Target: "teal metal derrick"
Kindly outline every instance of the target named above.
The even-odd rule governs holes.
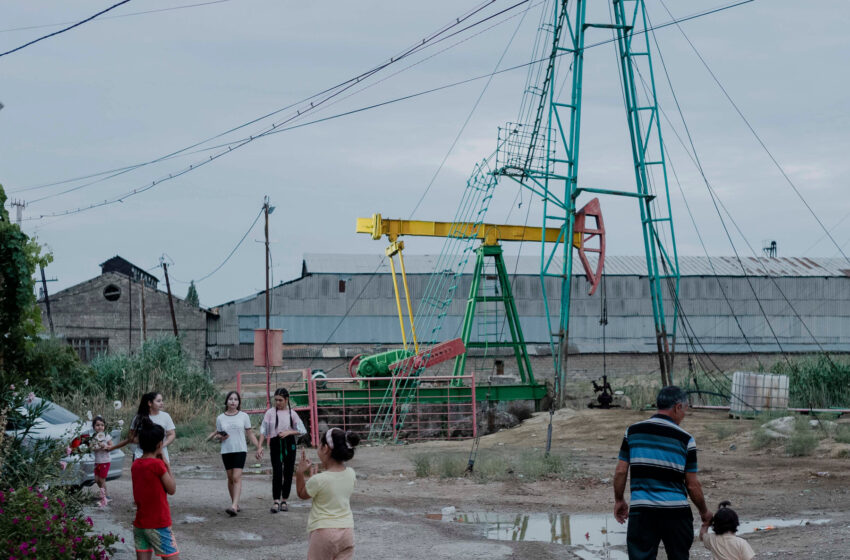
[[[555,391],[560,406],[564,402],[573,266],[573,234],[575,230],[576,198],[584,192],[636,198],[639,207],[662,382],[666,386],[672,383],[672,366],[678,312],[679,270],[655,86],[652,69],[647,21],[644,0],[612,0],[615,21],[611,23],[586,23],[587,0],[573,0],[572,19],[568,0],[560,0],[554,4],[551,22],[552,46],[535,125],[538,130],[544,105],[548,105],[545,166],[544,170],[496,170],[520,182],[543,199],[543,228],[559,230],[557,241],[542,241],[540,276],[544,305],[551,337],[550,343],[555,365]],[[578,181],[585,37],[588,29],[609,29],[615,34],[636,180],[636,192],[580,187]],[[560,58],[565,54],[571,54],[571,88],[569,102],[558,99],[552,84],[556,83]],[[559,288],[560,298],[558,311],[550,309],[547,279],[555,281]],[[666,313],[664,303],[665,283],[672,302],[672,313]],[[638,41],[640,49],[635,48],[635,39],[641,35],[643,39]],[[654,178],[652,168],[660,171],[660,177]],[[534,182],[533,187],[523,184],[528,178]],[[666,222],[667,232],[658,231]]]

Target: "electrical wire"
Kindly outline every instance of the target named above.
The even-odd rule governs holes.
[[[232,0],[213,0],[206,2],[176,6],[142,11],[110,16],[100,18],[96,21],[101,21],[162,12],[198,7],[227,2]],[[27,30],[46,28],[70,24],[75,23],[72,21],[36,25],[14,28],[0,29],[0,33],[4,33]]]
[[[261,209],[248,229],[236,245],[219,265],[209,273],[194,281],[196,285],[205,280],[211,277],[221,269],[226,264],[239,248],[256,225],[263,213],[263,209]]]
[[[263,132],[229,143],[226,151],[183,170],[153,182],[150,186],[141,188],[87,207],[79,208],[70,213],[75,213],[115,203],[150,189],[158,184],[182,175],[254,140],[264,136],[285,124],[299,119],[304,115],[317,109],[357,84],[387,67],[400,61],[430,46],[455,35],[459,32],[440,38],[443,34],[462,23],[496,1],[489,0],[471,11],[459,17],[452,23],[443,27],[387,61],[361,74],[307,98],[241,124],[228,130],[176,151],[143,163],[123,169],[112,175],[56,193],[29,201],[30,205],[68,193],[118,176],[140,167],[159,162],[260,121],[298,105],[327,94],[327,97],[315,101],[284,120],[273,124]],[[462,31],[467,30],[530,1],[521,0],[510,7],[467,26]],[[65,215],[61,212],[42,216]]]
[[[386,101],[374,104],[328,117],[286,127],[279,126],[277,122],[268,130],[227,144],[229,149],[190,166],[153,182],[149,185],[128,191],[110,199],[69,210],[41,214],[37,217],[23,218],[27,221],[74,214],[117,203],[148,190],[162,183],[181,176],[218,158],[254,140],[279,132],[283,132],[381,107],[483,79],[488,78],[493,74],[501,74],[548,60],[548,57],[500,70],[494,73],[473,77]],[[280,109],[210,138],[178,151],[145,163],[144,165],[155,163],[181,152],[198,146],[213,139],[244,127],[284,110]],[[743,0],[729,5],[682,18],[680,21],[686,21],[712,14],[748,3],[755,0]],[[656,29],[675,24],[675,20],[659,25]],[[598,46],[612,41],[608,40],[590,46]],[[296,116],[284,122],[300,117],[303,113],[299,111]],[[310,105],[311,109],[319,105],[314,103]],[[292,108],[296,103],[287,107]],[[332,87],[325,91],[332,91]],[[355,83],[362,80],[358,78]]]
[[[5,52],[0,53],[0,57],[2,57],[19,51],[29,46],[68,31],[84,24],[98,17],[99,16],[131,1],[132,0],[122,0],[109,7],[83,20],[77,22],[69,26],[38,38]]]
[[[678,23],[675,23],[677,28],[728,101],[762,148],[788,184],[810,213],[829,239],[849,264],[850,260],[819,217],[780,164],[750,122],[743,113],[696,47]],[[670,17],[674,17],[663,0],[661,0],[661,4]]]
[[[152,160],[63,180],[6,190],[9,194],[38,190],[68,183],[114,173],[112,176],[80,186],[84,187],[92,185],[122,174],[116,172],[131,171],[152,164],[171,159],[229,146],[239,141],[227,142],[192,151],[186,151],[215,139],[299,104],[303,103],[328,91],[324,91],[268,114],[201,141],[182,149]],[[404,72],[438,56],[484,33],[523,14],[514,14],[480,31],[462,39],[440,50],[378,80],[329,103],[318,109],[314,112],[320,112],[347,99],[359,93],[376,86]],[[539,6],[542,2],[538,2],[530,7]]]

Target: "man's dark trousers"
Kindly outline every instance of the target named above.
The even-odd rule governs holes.
[[[688,560],[689,552],[694,540],[693,518],[690,508],[665,509],[661,508],[640,508],[629,511],[627,534],[627,545],[629,560],[651,560],[657,557],[659,543],[663,542],[669,560]]]

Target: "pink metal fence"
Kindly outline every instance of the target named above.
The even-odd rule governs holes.
[[[373,424],[387,424],[382,437],[414,441],[474,438],[477,434],[475,387],[474,376],[422,376],[412,379],[393,377],[371,378],[335,378],[310,380],[311,425],[314,441],[318,441],[320,428],[338,427],[355,432],[365,439],[375,432]]]
[[[308,426],[313,447],[318,444],[321,430],[337,427],[352,431],[367,440],[373,431],[373,424],[385,424],[387,428],[382,435],[387,438],[417,441],[474,438],[477,434],[474,376],[422,376],[414,378],[389,377],[375,378],[343,378],[311,379],[311,369],[297,370],[281,370],[272,372],[270,382],[271,392],[282,386],[297,395],[306,395],[306,403],[299,399],[299,404],[293,408]],[[243,410],[249,414],[260,414],[270,406],[266,401],[266,372],[237,372],[236,387],[243,399]]]

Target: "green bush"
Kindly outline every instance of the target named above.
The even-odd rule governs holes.
[[[787,454],[795,457],[811,455],[818,446],[818,437],[810,430],[796,430],[785,443],[785,450]]]
[[[95,372],[94,381],[96,387],[112,392],[114,398],[130,402],[136,401],[142,394],[154,390],[159,391],[166,399],[199,402],[213,398],[217,393],[210,375],[191,359],[183,350],[179,339],[174,336],[146,341],[136,354],[130,355],[119,354],[99,356],[92,361],[91,365]]]
[[[38,339],[29,351],[26,362],[26,371],[33,391],[40,397],[54,400],[60,395],[73,391],[79,391],[87,393],[102,391],[95,387],[95,373],[93,369],[81,362],[77,353],[72,347],[60,339]]]
[[[67,560],[86,559],[107,560],[113,552],[114,544],[120,539],[111,533],[104,535],[89,534],[93,524],[90,518],[83,518],[71,511],[63,499],[33,487],[25,487],[17,489],[11,488],[0,492],[0,533],[3,537],[0,543],[0,551],[5,551],[8,558],[41,558],[55,560]]]
[[[442,454],[439,458],[438,465],[437,465],[440,478],[457,478],[463,476],[468,463],[469,462],[462,457],[454,454]]]

